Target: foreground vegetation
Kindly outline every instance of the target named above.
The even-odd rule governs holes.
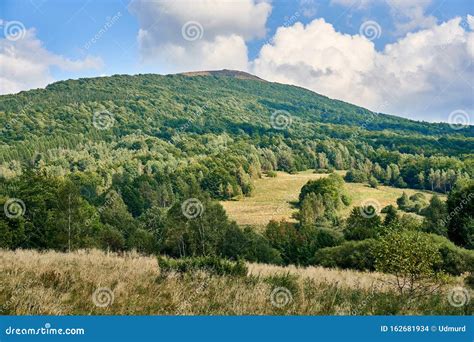
[[[451,289],[461,284],[462,280],[457,279],[429,296],[409,301],[389,285],[389,276],[383,274],[333,270],[316,267],[303,268],[270,266],[259,264],[248,264],[248,276],[217,275],[201,271],[181,273],[161,273],[156,258],[130,253],[120,256],[97,251],[80,251],[71,253],[19,251],[0,251],[0,314],[43,314],[47,315],[72,314],[109,314],[220,315],[370,315],[413,314],[434,315],[438,314],[459,315],[473,314],[473,303],[460,307],[451,306],[447,298]]]

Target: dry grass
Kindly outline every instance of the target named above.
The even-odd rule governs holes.
[[[230,218],[241,225],[253,225],[259,227],[265,226],[271,219],[279,221],[282,220],[293,221],[292,214],[297,211],[291,204],[291,202],[297,201],[301,189],[307,181],[328,176],[327,174],[316,174],[311,171],[306,171],[294,175],[283,172],[277,172],[277,177],[273,178],[265,177],[254,181],[255,189],[254,196],[243,198],[237,201],[223,201],[221,202]],[[346,218],[354,206],[359,206],[365,201],[370,199],[377,201],[380,205],[380,209],[390,204],[396,205],[396,200],[405,191],[409,196],[420,191],[409,189],[401,189],[385,186],[380,186],[376,189],[370,188],[367,184],[357,183],[346,183],[346,188],[352,199],[352,204],[340,213]],[[432,194],[425,191],[423,193],[430,199]],[[345,171],[337,171],[343,176]]]
[[[23,315],[27,314],[48,315],[73,314],[107,314],[122,315],[126,314],[199,315],[247,315],[280,314],[284,315],[395,314],[466,314],[467,308],[454,308],[449,305],[444,294],[437,294],[417,302],[416,306],[409,309],[403,307],[404,300],[389,289],[376,284],[377,280],[388,276],[369,273],[333,270],[316,267],[304,268],[282,267],[254,264],[249,265],[249,277],[214,276],[204,273],[173,274],[166,276],[160,274],[156,258],[140,256],[131,252],[122,256],[96,251],[81,251],[68,254],[56,252],[16,251],[0,251],[0,314],[10,314]],[[281,309],[271,304],[272,291],[281,286],[289,288],[293,299]],[[97,306],[92,297],[98,288],[108,288],[114,300],[104,307]]]

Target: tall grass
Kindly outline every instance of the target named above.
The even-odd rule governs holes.
[[[326,315],[438,314],[473,314],[473,302],[459,308],[450,305],[444,292],[437,293],[408,305],[382,281],[385,276],[376,274],[315,268],[278,267],[253,264],[248,265],[250,275],[241,277],[212,274],[200,271],[161,274],[156,258],[130,253],[123,255],[109,254],[99,251],[80,251],[68,254],[55,252],[19,251],[4,251],[0,252],[0,313],[17,315],[32,314],[52,315],[65,314],[107,314],[122,315],[126,314],[197,315]]]

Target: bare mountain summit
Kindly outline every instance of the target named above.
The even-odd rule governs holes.
[[[221,69],[223,70],[205,71],[200,71],[188,72],[180,73],[180,75],[188,76],[192,77],[193,76],[211,76],[228,77],[232,77],[240,79],[247,79],[251,80],[266,81],[254,75],[250,74],[246,72],[235,70]]]

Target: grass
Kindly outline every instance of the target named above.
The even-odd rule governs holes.
[[[271,220],[279,220],[294,221],[292,214],[297,211],[291,203],[298,200],[300,190],[307,181],[327,176],[327,174],[316,174],[309,171],[306,171],[295,174],[290,174],[283,172],[277,172],[277,177],[264,177],[254,181],[255,189],[253,197],[246,197],[239,200],[221,202],[230,218],[241,225],[252,225],[258,227],[263,227]],[[420,191],[411,189],[402,189],[385,186],[379,186],[377,189],[371,188],[366,184],[358,183],[346,183],[346,188],[352,199],[352,204],[341,211],[342,217],[347,217],[354,206],[359,206],[365,201],[369,200],[377,202],[381,209],[389,204],[396,205],[396,199],[406,192],[409,196]],[[431,198],[432,194],[426,191],[421,191],[426,195],[428,200]],[[338,171],[342,175],[346,172]]]
[[[405,298],[400,298],[384,281],[389,276],[380,274],[326,269],[319,267],[301,268],[248,264],[249,274],[242,277],[213,275],[200,271],[181,274],[175,273],[161,274],[156,258],[130,253],[122,255],[110,254],[95,250],[66,253],[25,250],[13,251],[0,250],[0,314],[21,315],[67,315],[71,314],[144,315],[150,314],[169,315],[346,315],[354,314],[367,315],[401,314],[464,315],[473,313],[473,303],[457,308],[450,305],[446,295],[447,288],[428,297],[417,300],[408,307]],[[451,286],[459,286],[461,279],[457,279]]]

